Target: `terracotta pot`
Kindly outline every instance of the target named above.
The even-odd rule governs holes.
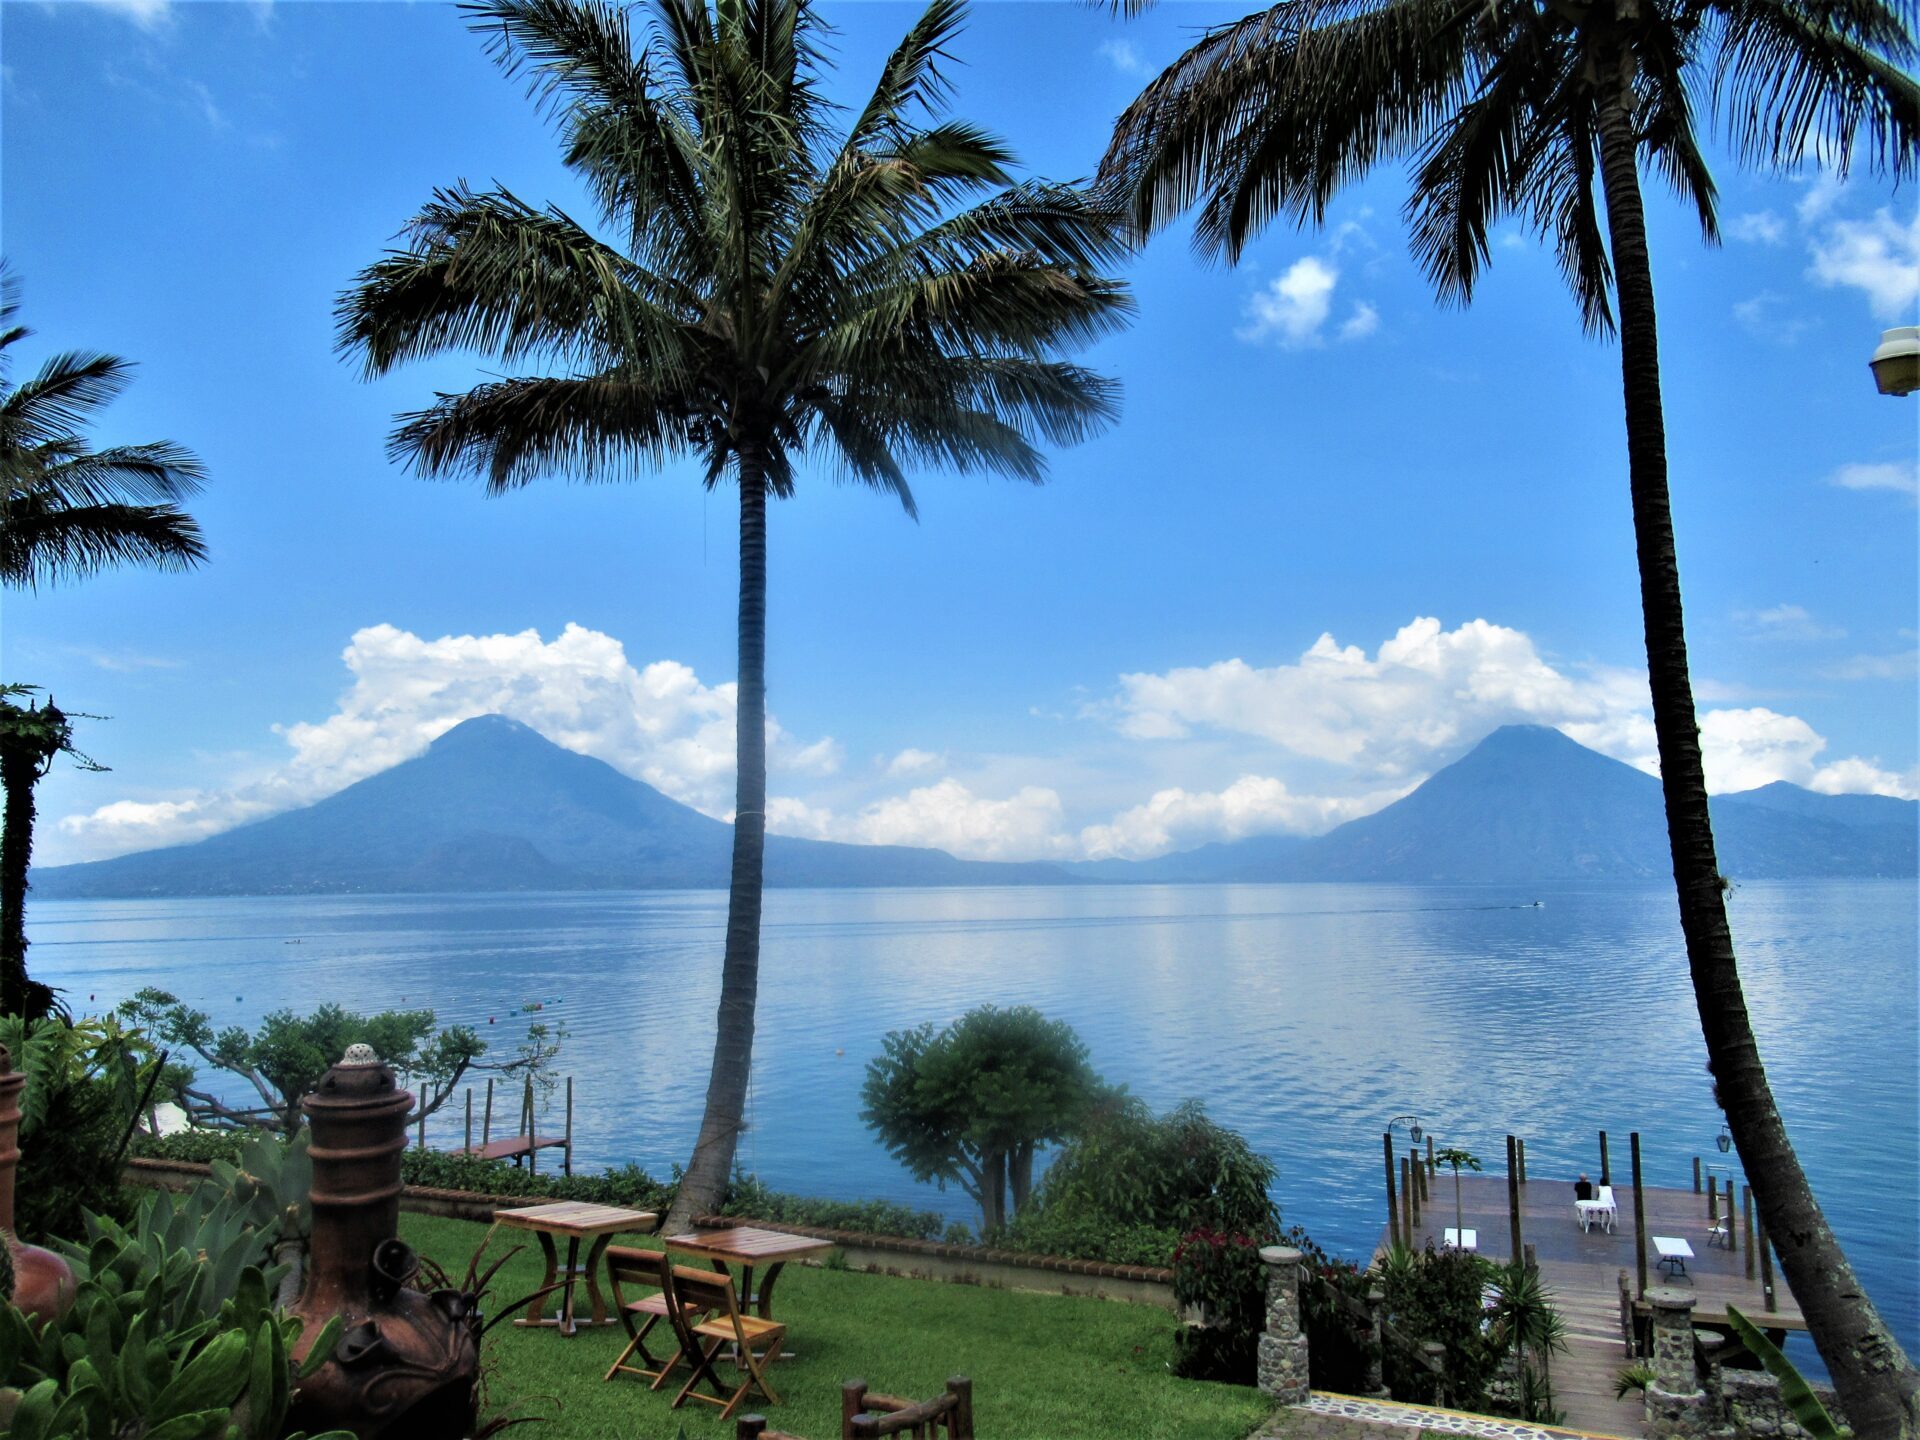
[[[14,1202],[19,1158],[18,1133],[20,1121],[19,1097],[27,1077],[12,1070],[10,1052],[0,1045],[0,1228],[13,1263],[12,1303],[32,1320],[43,1322],[62,1317],[73,1301],[77,1284],[65,1260],[40,1247],[19,1242],[14,1234]]]
[[[307,1283],[293,1310],[306,1323],[293,1355],[302,1359],[323,1326],[338,1314],[345,1328],[332,1359],[298,1384],[287,1428],[313,1433],[341,1427],[366,1440],[460,1440],[474,1429],[478,1396],[480,1317],[475,1297],[451,1288],[424,1293],[410,1285],[419,1268],[418,1258],[397,1236],[405,1130],[414,1099],[367,1047],[354,1045],[302,1103],[311,1127],[313,1229]]]

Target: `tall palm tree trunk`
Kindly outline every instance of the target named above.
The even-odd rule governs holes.
[[[691,1160],[681,1180],[666,1223],[668,1231],[684,1229],[695,1216],[717,1210],[730,1179],[748,1090],[755,1022],[764,869],[766,780],[765,681],[766,597],[767,589],[765,460],[760,452],[743,448],[739,456],[740,515],[740,571],[736,721],[737,782],[728,918],[714,1052],[702,1124]]]
[[[1621,94],[1616,94],[1600,113],[1601,170],[1617,292],[1631,492],[1654,723],[1682,929],[1715,1090],[1779,1262],[1838,1390],[1848,1421],[1862,1437],[1912,1437],[1920,1423],[1920,1379],[1862,1288],[1818,1205],[1772,1096],[1744,1000],[1717,862],[1685,642],[1679,572],[1670,505],[1654,296],[1632,121]]]
[[[24,913],[36,810],[33,789],[40,775],[37,762],[11,745],[0,751],[0,786],[4,786],[4,831],[0,833],[0,1014],[23,1014],[27,981]]]

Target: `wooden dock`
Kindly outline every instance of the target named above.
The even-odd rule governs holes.
[[[1637,1295],[1634,1196],[1630,1178],[1614,1173],[1617,1217],[1611,1234],[1597,1225],[1583,1232],[1576,1216],[1571,1178],[1533,1179],[1519,1187],[1523,1246],[1532,1246],[1544,1280],[1567,1327],[1568,1353],[1554,1356],[1551,1368],[1556,1401],[1571,1427],[1629,1438],[1646,1434],[1642,1406],[1637,1394],[1618,1402],[1613,1397],[1614,1376],[1630,1362],[1623,1316],[1622,1275],[1629,1295]],[[1764,1330],[1806,1330],[1805,1322],[1782,1277],[1774,1274],[1775,1308],[1769,1309],[1761,1287],[1759,1259],[1749,1280],[1747,1237],[1737,1214],[1731,1227],[1735,1249],[1708,1243],[1708,1197],[1690,1190],[1643,1188],[1649,1286],[1676,1283],[1699,1293],[1695,1325],[1724,1326],[1730,1300]],[[1459,1178],[1464,1227],[1477,1231],[1477,1253],[1499,1263],[1512,1258],[1507,1175],[1466,1173]],[[1429,1182],[1429,1199],[1414,1227],[1414,1248],[1441,1247],[1444,1229],[1456,1227],[1454,1177],[1443,1165]],[[1684,1277],[1671,1278],[1657,1266],[1652,1236],[1685,1239],[1694,1249]]]
[[[560,1136],[531,1136],[522,1134],[504,1137],[455,1149],[450,1153],[488,1160],[519,1160],[540,1149],[556,1148],[570,1150],[571,1140]]]

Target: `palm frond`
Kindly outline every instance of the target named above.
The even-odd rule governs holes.
[[[36,375],[0,399],[0,447],[35,446],[80,432],[92,421],[93,413],[120,395],[131,379],[132,363],[111,355],[88,352],[67,352],[50,357]]]
[[[174,506],[94,505],[64,508],[46,504],[32,496],[12,495],[0,511],[0,584],[37,588],[62,580],[81,579],[110,568],[133,563],[170,572],[191,568],[208,558],[204,540],[195,520]]]

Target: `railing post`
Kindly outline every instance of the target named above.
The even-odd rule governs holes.
[[[1445,1365],[1446,1347],[1441,1341],[1429,1340],[1422,1343],[1421,1350],[1431,1366],[1437,1366],[1436,1385],[1436,1403],[1443,1408],[1451,1403],[1450,1385]]]
[[[1507,1185],[1510,1219],[1510,1262],[1517,1263],[1521,1261],[1523,1253],[1523,1242],[1518,1163],[1518,1142],[1516,1137],[1510,1134],[1506,1137],[1507,1163]]]
[[[1600,1130],[1599,1135],[1600,1161],[1600,1184],[1610,1185],[1612,1181],[1609,1164],[1608,1139],[1606,1130]]]
[[[1674,1286],[1655,1286],[1645,1293],[1651,1317],[1653,1375],[1645,1393],[1645,1407],[1650,1433],[1656,1440],[1707,1435],[1709,1428],[1709,1398],[1700,1385],[1697,1372],[1692,1315],[1697,1297],[1693,1291]]]
[[[1387,1207],[1389,1220],[1390,1240],[1396,1244],[1401,1243],[1398,1197],[1396,1193],[1394,1151],[1391,1131],[1383,1132],[1383,1146],[1386,1181]],[[1404,1242],[1411,1247],[1411,1236]]]
[[[1309,1393],[1309,1342],[1300,1325],[1299,1284],[1302,1252],[1287,1246],[1265,1246],[1258,1252],[1266,1270],[1266,1328],[1258,1343],[1257,1379],[1260,1390],[1285,1405],[1304,1403]]]

